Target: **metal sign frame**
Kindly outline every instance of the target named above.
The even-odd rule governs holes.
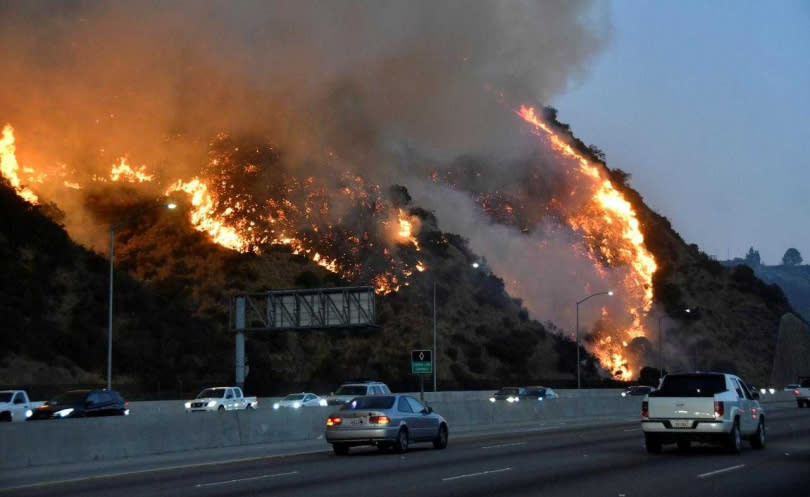
[[[411,350],[411,366],[412,374],[432,374],[433,370],[433,351],[429,349],[422,350]]]

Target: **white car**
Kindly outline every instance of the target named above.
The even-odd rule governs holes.
[[[227,411],[234,410],[255,409],[258,404],[257,397],[245,397],[240,387],[217,387],[207,388],[200,392],[196,398],[185,402],[185,408],[186,412]]]
[[[642,417],[641,424],[648,453],[660,453],[663,444],[676,443],[679,449],[687,450],[692,442],[722,444],[734,453],[740,452],[742,439],[747,439],[755,450],[765,447],[765,413],[759,403],[759,393],[750,391],[745,382],[735,375],[720,373],[669,374],[663,378],[660,388],[646,396],[642,403]]]
[[[301,393],[290,394],[273,404],[273,409],[277,410],[281,408],[290,408],[297,409],[303,407],[322,407],[327,406],[327,400],[312,393],[303,392]]]

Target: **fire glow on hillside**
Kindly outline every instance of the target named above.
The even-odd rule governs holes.
[[[225,169],[234,162],[227,154],[239,150],[236,146],[211,156],[205,173],[187,180],[174,178],[166,183],[146,165],[134,167],[127,156],[120,157],[112,166],[108,174],[82,177],[63,164],[50,170],[21,167],[17,164],[13,127],[5,125],[0,143],[2,174],[21,197],[33,204],[40,203],[39,184],[79,191],[89,184],[128,183],[134,188],[144,188],[144,195],[187,196],[189,222],[217,244],[235,251],[259,253],[267,246],[282,245],[348,280],[362,279],[373,284],[377,292],[384,295],[399,290],[415,272],[427,271],[418,237],[422,220],[385,198],[379,185],[368,184],[357,174],[344,171],[337,189],[318,178],[285,177],[263,197],[253,194],[248,186],[237,184],[254,182],[257,166],[241,164],[233,172]],[[573,209],[564,216],[569,227],[582,238],[581,246],[571,250],[583,250],[595,268],[623,266],[630,268],[619,289],[632,324],[624,329],[601,333],[590,347],[604,367],[619,379],[630,380],[639,367],[631,362],[624,350],[632,339],[646,335],[642,323],[652,304],[652,276],[656,269],[655,261],[645,247],[638,220],[632,206],[612,185],[601,168],[576,151],[535,115],[534,109],[523,107],[516,113],[531,125],[534,133],[548,140],[552,149],[564,159],[573,160],[578,165],[576,186],[587,192],[589,200],[585,206]],[[348,217],[366,220],[363,229],[347,229],[343,220]],[[376,274],[369,274],[360,260],[374,253]],[[513,216],[512,206],[503,205],[504,215]]]

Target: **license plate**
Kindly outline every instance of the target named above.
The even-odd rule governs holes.
[[[692,427],[692,421],[690,420],[671,420],[671,424],[673,428],[683,429]]]
[[[351,420],[350,424],[354,425],[363,424],[363,422],[361,418],[356,418]]]

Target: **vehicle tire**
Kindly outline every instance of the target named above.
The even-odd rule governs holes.
[[[678,439],[676,442],[678,449],[682,451],[687,451],[690,449],[691,445],[691,441],[686,439]]]
[[[751,447],[755,449],[759,450],[764,448],[766,443],[766,431],[765,422],[764,418],[760,418],[757,430],[749,439]]]
[[[225,407],[221,405],[220,405],[217,410],[219,412],[223,412],[225,409]]]
[[[402,427],[398,433],[396,441],[394,445],[395,450],[399,453],[403,453],[407,452],[409,443],[408,430]]]
[[[645,445],[647,452],[653,454],[657,454],[661,453],[662,449],[662,445],[661,440],[657,434],[649,433],[645,433]]]
[[[253,408],[252,404],[247,404],[246,406],[246,410],[252,410]]]
[[[336,455],[343,456],[347,455],[349,452],[350,446],[346,444],[342,443],[333,443],[333,450]]]
[[[728,435],[726,446],[729,451],[736,454],[741,452],[742,444],[741,436],[739,426],[739,421],[737,418],[734,423],[731,431]]]
[[[448,441],[448,431],[446,425],[441,425],[438,432],[437,436],[433,441],[433,447],[436,449],[443,449],[447,447]]]

